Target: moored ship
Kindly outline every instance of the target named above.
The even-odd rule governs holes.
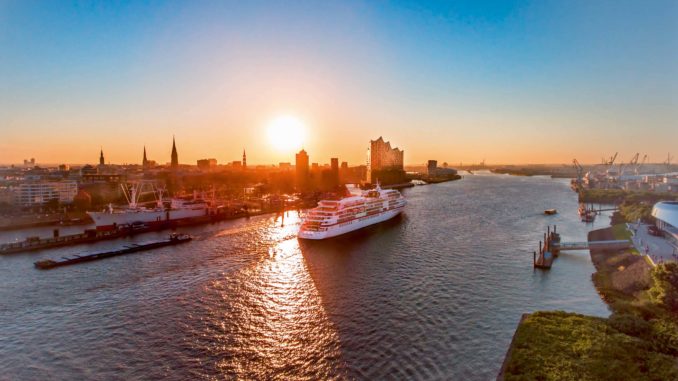
[[[304,239],[319,240],[334,237],[391,219],[403,211],[407,203],[406,199],[401,195],[399,191],[390,189],[382,190],[378,183],[376,189],[365,191],[359,193],[354,191],[351,196],[336,200],[323,200],[319,202],[317,207],[309,211],[302,223],[297,237]]]
[[[106,210],[99,212],[86,212],[94,220],[97,230],[108,230],[120,227],[141,224],[150,225],[199,217],[209,214],[209,204],[204,200],[193,198],[194,199],[172,198],[169,207],[165,207],[162,197],[162,190],[156,189],[153,185],[146,182],[141,182],[128,189],[123,186],[123,192],[128,202],[127,207],[115,208],[110,204]],[[153,194],[155,205],[151,207],[143,206],[140,202],[141,196],[148,193]],[[151,188],[143,193],[144,187]]]

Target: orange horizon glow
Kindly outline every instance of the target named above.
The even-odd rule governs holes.
[[[1,7],[0,49],[8,54],[0,63],[0,164],[19,164],[30,157],[47,164],[97,164],[100,146],[108,163],[140,165],[144,146],[150,159],[162,164],[170,161],[172,135],[176,136],[180,164],[195,164],[198,159],[215,158],[220,164],[241,160],[244,147],[249,165],[294,162],[294,151],[301,143],[313,162],[328,163],[333,156],[352,165],[365,164],[368,142],[381,136],[403,151],[406,165],[419,165],[432,158],[458,167],[459,163],[568,164],[576,157],[580,163],[598,163],[616,152],[627,162],[637,151],[654,162],[664,162],[668,152],[676,156],[678,110],[675,21],[670,11],[658,4],[595,4],[585,7],[535,2],[509,6],[495,19],[462,19],[437,7],[425,8],[339,2],[313,6],[237,2],[186,4],[114,3],[94,9],[55,2],[44,6],[19,1]],[[267,127],[270,121],[282,115],[295,116],[306,125],[303,135],[271,145]]]

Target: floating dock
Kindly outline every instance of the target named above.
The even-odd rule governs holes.
[[[47,259],[38,261],[34,263],[35,267],[42,270],[46,270],[58,267],[70,265],[97,260],[147,250],[184,243],[191,241],[192,237],[188,235],[172,234],[167,240],[160,241],[144,244],[134,244],[126,246],[124,248],[112,251],[97,253],[86,255],[74,255],[71,257],[63,257],[58,260]]]
[[[539,254],[535,251],[533,254],[533,264],[534,268],[549,269],[551,268],[555,255],[556,255],[552,249],[554,243],[560,243],[560,235],[556,231],[557,227],[554,225],[552,232],[550,226],[547,227],[547,233],[544,234],[544,240],[539,242]]]

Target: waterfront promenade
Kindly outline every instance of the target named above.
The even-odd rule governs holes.
[[[678,260],[678,248],[670,243],[667,239],[650,235],[647,230],[649,225],[642,223],[638,224],[634,223],[630,223],[626,226],[632,234],[632,241],[636,249],[640,254],[648,256],[654,264],[670,261],[674,261]]]

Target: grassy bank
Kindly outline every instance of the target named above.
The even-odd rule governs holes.
[[[617,204],[628,203],[633,204],[644,203],[653,204],[659,201],[668,200],[678,200],[678,196],[674,193],[667,193],[644,191],[628,191],[620,189],[581,189],[579,193],[579,199],[581,202],[590,203]]]
[[[527,316],[517,329],[512,347],[511,357],[507,363],[503,377],[505,381],[516,380],[670,380],[678,379],[678,368],[675,357],[659,352],[643,340],[620,331],[609,319],[600,318],[559,311],[552,312],[536,312]]]
[[[591,259],[596,269],[592,277],[593,282],[602,298],[608,303],[613,311],[631,308],[641,308],[648,304],[647,292],[652,285],[651,266],[634,249],[613,252],[601,250],[590,250]],[[609,228],[596,230],[589,233],[588,240],[630,239],[630,234],[623,223]]]
[[[678,380],[678,265],[664,265],[653,269],[641,256],[628,250],[616,251],[591,250],[591,257],[596,270],[592,277],[593,282],[601,296],[609,305],[612,313],[608,319],[563,312],[537,312],[524,318],[517,330],[503,369],[498,379],[513,380]],[[621,223],[609,228],[589,232],[589,240],[629,239],[630,234]]]

